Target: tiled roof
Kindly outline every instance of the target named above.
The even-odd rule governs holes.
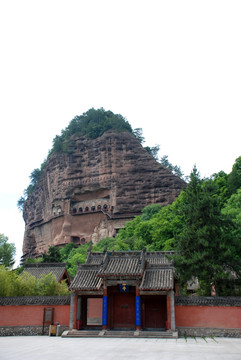
[[[31,296],[11,297],[0,297],[0,306],[15,305],[69,305],[70,303],[70,295],[65,296],[61,296],[59,295],[57,296]]]
[[[147,252],[146,255],[147,266],[149,267],[164,266],[168,266],[173,265],[173,261],[169,258],[173,255],[173,252],[162,252],[158,251],[160,252]]]
[[[80,266],[70,288],[72,290],[97,290],[101,289],[104,279],[110,280],[128,278],[141,279],[140,290],[168,290],[173,288],[174,281],[173,270],[173,266],[172,261],[165,256],[174,254],[170,252],[151,252],[139,251],[113,252],[93,253],[89,250],[86,263]]]
[[[93,265],[100,265],[102,264],[104,259],[105,253],[101,252],[94,252],[96,253],[89,252],[88,255],[86,262],[86,264]]]
[[[99,272],[99,276],[104,277],[109,277],[130,276],[141,276],[144,269],[144,263],[142,260],[142,252],[113,252],[115,253],[110,253]]]
[[[56,277],[57,281],[60,281],[66,269],[66,263],[30,263],[24,265],[24,271],[29,273],[37,278],[41,278],[41,277],[49,274],[50,273],[54,274]]]
[[[169,269],[165,268],[166,269],[147,269],[144,274],[140,287],[141,290],[166,290],[173,289],[174,283],[174,278],[173,269]]]
[[[241,297],[236,296],[232,297],[222,297],[214,296],[210,297],[198,296],[176,296],[175,299],[175,305],[188,306],[232,306],[241,307]]]
[[[70,287],[71,290],[99,290],[102,284],[102,279],[101,279],[97,276],[99,269],[99,267],[93,266],[89,266],[81,265],[83,266],[79,266],[77,273]]]

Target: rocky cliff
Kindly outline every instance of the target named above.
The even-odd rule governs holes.
[[[128,132],[119,133],[109,130],[100,137],[94,140],[89,140],[84,137],[73,137],[72,146],[69,153],[54,153],[50,156],[34,191],[25,202],[24,209],[25,230],[23,248],[23,259],[29,256],[38,256],[52,245],[61,246],[67,243],[72,242],[79,244],[91,241],[94,243],[107,236],[113,237],[124,224],[139,214],[145,206],[154,203],[165,205],[170,204],[178,195],[185,184],[182,180],[175,176],[167,169],[160,165],[141,145],[133,135]]]

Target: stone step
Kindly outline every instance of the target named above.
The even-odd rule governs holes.
[[[70,331],[65,331],[62,335],[62,337],[98,337],[100,332],[99,330],[94,330],[96,331],[90,330],[91,331],[85,330],[74,330]]]
[[[179,337],[177,332],[167,331],[131,331],[109,330],[102,331],[96,330],[75,330],[75,329],[71,331],[65,331],[62,335],[62,337],[89,337],[122,338],[171,338],[175,338]]]
[[[112,330],[114,331],[109,330],[107,331],[105,331],[104,337],[123,337],[121,338],[126,337],[134,337],[134,331],[124,331]]]
[[[178,338],[178,333],[173,331],[158,331],[160,332],[152,331],[140,331],[139,333],[139,337],[146,338]]]

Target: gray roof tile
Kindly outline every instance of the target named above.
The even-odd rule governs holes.
[[[28,264],[24,264],[24,271],[29,273],[37,278],[40,278],[51,273],[56,276],[57,281],[60,281],[66,269],[66,264],[64,263],[32,263]]]
[[[173,265],[172,259],[171,261],[170,258],[174,253],[172,252],[162,252],[158,251],[160,252],[150,252],[146,253],[146,258],[148,268],[149,267],[164,266],[168,265],[167,266]]]
[[[113,277],[120,276],[125,276],[123,275],[130,276],[140,276],[142,272],[141,265],[138,258],[124,258],[112,257],[114,258],[110,258],[105,268],[100,270],[99,275],[104,277],[109,276],[115,276]]]
[[[101,265],[103,262],[105,254],[103,252],[101,253],[97,252],[95,253],[89,252],[86,262],[86,264],[95,265]]]
[[[117,252],[108,252],[106,251],[102,253],[95,253],[89,252],[86,263],[80,266],[72,283],[70,289],[75,290],[98,290],[101,288],[104,278],[110,279],[121,278],[137,278],[142,279],[140,288],[143,290],[167,290],[172,289],[174,284],[173,265],[171,260],[165,256],[174,254],[170,252],[149,252],[139,251]]]
[[[83,265],[78,268],[78,269],[77,273],[70,287],[71,290],[99,290],[102,284],[102,279],[98,278],[97,275],[99,270],[100,269],[95,266],[92,267]]]
[[[147,269],[144,274],[140,287],[141,290],[160,290],[158,291],[173,289],[174,284],[174,280],[173,269]]]

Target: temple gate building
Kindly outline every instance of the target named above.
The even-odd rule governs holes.
[[[167,331],[171,334],[175,332],[174,282],[174,268],[172,258],[173,252],[149,252],[143,251],[92,252],[89,249],[85,265],[79,265],[77,273],[70,287],[71,291],[70,324],[69,336],[71,331],[96,329],[103,333],[113,330],[132,331],[138,336],[143,331]]]

